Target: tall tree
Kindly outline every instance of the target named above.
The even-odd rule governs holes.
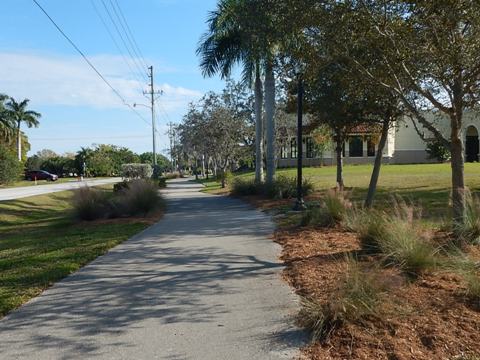
[[[420,129],[420,125],[451,151],[453,220],[455,225],[463,223],[465,218],[464,146],[462,130],[464,113],[477,107],[480,99],[480,59],[478,55],[480,48],[480,3],[468,0],[426,1],[406,1],[390,0],[381,2],[364,0],[339,3],[334,6],[342,8],[343,20],[336,26],[340,33],[348,28],[349,36],[348,41],[358,44],[361,49],[370,48],[369,52],[360,55],[354,47],[338,43],[338,48],[353,59],[362,73],[376,84],[397,94],[414,121],[415,128]],[[443,132],[440,124],[446,120],[449,124],[449,135]]]
[[[244,80],[254,85],[254,91],[255,101],[254,105],[255,113],[255,178],[257,182],[263,182],[263,158],[264,154],[263,143],[263,118],[262,114],[263,92],[263,82],[261,76],[261,49],[258,42],[258,35],[251,26],[245,26],[255,18],[255,13],[250,0],[220,0],[217,5],[217,9],[211,12],[207,21],[208,30],[202,37],[196,53],[201,57],[200,65],[205,76],[212,76],[219,73],[223,79],[228,78],[235,64],[240,63],[243,68]]]
[[[13,97],[10,97],[8,101],[6,102],[5,107],[8,117],[16,124],[17,138],[17,148],[18,160],[21,161],[22,159],[22,147],[21,124],[24,123],[28,128],[34,127],[38,127],[41,114],[35,111],[31,110],[27,110],[29,99],[25,99],[21,102],[17,102]]]
[[[9,138],[12,134],[14,130],[15,125],[13,123],[11,118],[5,108],[5,102],[8,98],[8,96],[4,94],[0,94],[0,136],[4,138],[4,139]]]

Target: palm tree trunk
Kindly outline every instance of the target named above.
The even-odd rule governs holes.
[[[267,184],[272,184],[275,177],[275,124],[274,120],[275,104],[275,78],[274,74],[273,63],[271,59],[269,59],[266,64],[265,73],[265,102],[266,124],[267,155],[266,167],[267,173],[266,180]]]
[[[256,137],[255,144],[256,148],[255,157],[255,182],[258,184],[262,182],[264,177],[263,170],[263,121],[262,111],[263,99],[263,87],[262,81],[260,77],[260,71],[258,63],[256,67],[255,82],[255,91],[254,89],[255,97],[255,131]]]
[[[371,208],[373,204],[373,200],[376,190],[379,176],[382,162],[383,152],[388,136],[388,132],[390,123],[389,120],[384,120],[382,127],[381,137],[379,142],[374,164],[367,195],[365,202],[365,208]]]
[[[21,131],[20,129],[21,123],[19,120],[17,123],[17,146],[18,160],[21,161],[22,159],[22,152],[21,135]]]

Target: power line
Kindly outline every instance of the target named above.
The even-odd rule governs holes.
[[[128,67],[131,73],[135,75],[136,77],[139,74],[135,74],[135,70],[132,67],[130,63],[120,47],[117,41],[110,30],[109,25],[108,27],[107,23],[97,7],[94,0],[90,0],[91,3],[98,17],[101,21],[104,27],[109,35],[115,46],[121,55],[125,63]],[[140,75],[140,82],[143,83],[143,80]]]
[[[129,104],[127,102],[123,97],[106,79],[97,69],[86,56],[79,48],[66,34],[41,5],[36,0],[32,0],[37,6],[47,17],[50,21],[62,35],[72,46],[82,57],[87,63],[103,81],[117,96],[121,100],[123,104],[130,108],[137,116],[150,126],[149,122],[132,106]]]
[[[121,8],[117,0],[114,0],[114,4],[115,4],[125,25],[127,32],[127,36],[131,39],[130,43],[133,45],[132,48],[137,50],[136,53],[143,62],[143,65],[147,68],[148,66],[135,38]],[[112,0],[109,1],[112,2]]]
[[[129,47],[122,33],[112,15],[112,14],[104,0],[101,0],[102,4],[116,31],[124,46],[131,58],[133,63],[136,67],[138,72],[145,82],[148,82],[148,77],[146,72],[138,62]]]

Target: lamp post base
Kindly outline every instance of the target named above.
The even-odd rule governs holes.
[[[303,199],[297,199],[293,208],[294,211],[303,211],[307,209],[306,205],[305,204]]]

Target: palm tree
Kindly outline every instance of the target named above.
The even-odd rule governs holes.
[[[17,142],[18,160],[21,161],[22,159],[22,151],[21,124],[24,123],[30,128],[33,127],[38,127],[41,114],[35,111],[31,110],[27,110],[29,99],[25,99],[21,102],[17,102],[13,97],[10,97],[8,102],[4,105],[8,116],[12,122],[16,125],[17,135]]]
[[[13,133],[14,125],[11,120],[11,119],[8,115],[8,113],[5,108],[4,103],[8,98],[8,96],[3,94],[0,94],[0,136],[8,140],[9,138],[12,134]]]
[[[261,49],[258,45],[258,36],[252,30],[252,26],[246,26],[250,19],[254,18],[251,6],[252,2],[247,0],[220,0],[217,5],[217,9],[211,12],[207,21],[208,30],[201,38],[197,53],[201,58],[200,66],[205,76],[212,76],[219,73],[223,79],[228,78],[235,64],[241,63],[243,67],[243,79],[250,84],[254,83],[255,106],[256,162],[255,180],[258,184],[263,181],[263,123],[262,114],[263,92],[263,82],[261,78]]]

